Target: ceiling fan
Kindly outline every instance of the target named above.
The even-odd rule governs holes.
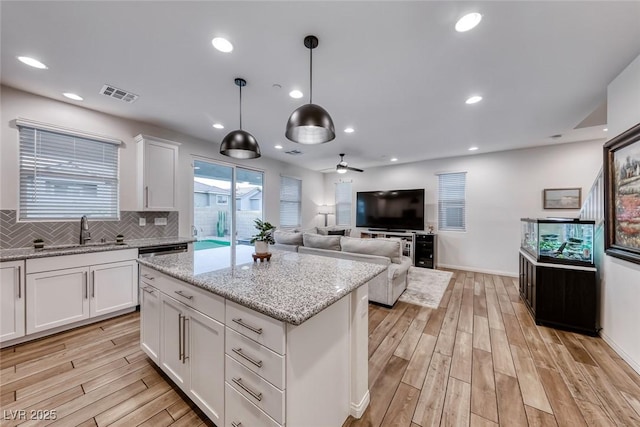
[[[344,160],[344,153],[340,153],[342,154],[339,154],[340,158],[340,162],[336,165],[336,172],[342,174],[346,173],[349,170],[357,172],[363,172],[363,170],[358,168],[350,167],[349,167],[347,162],[345,161]]]

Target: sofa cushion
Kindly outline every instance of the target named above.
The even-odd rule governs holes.
[[[302,233],[298,232],[278,230],[273,233],[274,241],[279,244],[300,245],[303,243],[303,237]]]
[[[323,249],[340,251],[340,236],[326,236],[317,234],[309,233],[303,233],[303,243],[305,247]]]
[[[308,228],[304,228],[306,229],[299,228],[295,228],[294,231],[302,233],[306,233],[319,234],[318,232],[318,228],[316,227],[312,227]]]
[[[344,237],[340,237],[340,242],[341,250],[345,252],[350,252],[373,255],[384,256],[389,257],[392,263],[399,264],[402,262],[402,242],[400,239],[390,238],[363,239],[359,238]]]
[[[351,231],[351,229],[346,227],[332,226],[328,226],[330,227],[318,227],[317,230],[317,234],[324,235],[340,235],[349,236]]]

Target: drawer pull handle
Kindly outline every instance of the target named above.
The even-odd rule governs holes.
[[[150,280],[155,280],[155,278],[154,277],[147,274],[142,274],[143,277]]]
[[[253,326],[249,325],[244,322],[243,322],[241,318],[234,318],[236,319],[232,319],[232,321],[252,331],[257,334],[262,334],[262,328],[257,328]]]
[[[238,355],[254,365],[259,368],[261,368],[263,364],[262,361],[257,361],[243,353],[241,348],[232,348],[232,351]]]
[[[256,393],[252,390],[242,383],[242,379],[240,378],[232,378],[232,381],[258,401],[262,401],[262,393]]]
[[[177,294],[181,296],[190,300],[194,299],[192,295],[187,295],[182,292],[184,291],[173,291]]]
[[[154,292],[153,288],[149,287],[144,287],[143,290],[144,291],[151,294],[154,294]]]
[[[242,425],[242,423],[241,422],[235,423],[237,422],[231,422],[232,427],[241,427]]]

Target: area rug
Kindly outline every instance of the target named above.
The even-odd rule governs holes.
[[[408,274],[408,286],[404,293],[400,296],[399,300],[409,303],[432,308],[437,308],[447,287],[452,276],[451,272],[415,267],[410,267]]]

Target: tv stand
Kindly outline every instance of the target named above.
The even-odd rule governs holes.
[[[396,231],[389,230],[369,229],[369,232],[361,232],[361,238],[400,238],[403,242],[403,255],[411,258],[412,266],[435,269],[436,267],[437,241],[437,235],[421,231],[416,231],[412,232],[396,230]]]

